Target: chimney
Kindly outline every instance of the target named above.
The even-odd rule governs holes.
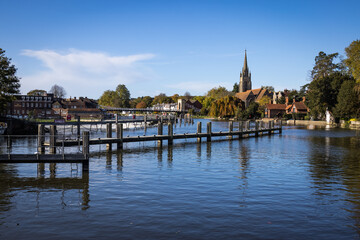
[[[295,103],[295,96],[293,99],[293,103]]]
[[[289,100],[287,96],[285,97],[285,101],[286,107],[288,104],[288,100]]]
[[[306,99],[305,95],[302,99],[302,100],[304,103]]]

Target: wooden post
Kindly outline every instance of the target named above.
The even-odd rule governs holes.
[[[207,125],[207,142],[211,142],[211,122],[208,122]]]
[[[162,122],[159,122],[158,125],[158,135],[163,135],[163,126]],[[162,147],[162,140],[158,140],[158,147]]]
[[[173,126],[171,122],[169,122],[168,125],[168,145],[173,145]]]
[[[144,118],[144,126],[146,129],[147,125],[147,115],[145,113]]]
[[[38,150],[37,148],[38,153],[39,153],[43,154],[45,151],[44,143],[45,139],[44,133],[45,135],[44,126],[43,124],[39,124],[38,127]]]
[[[250,129],[250,121],[249,119],[246,123],[246,130],[249,131]]]
[[[56,140],[56,125],[51,125],[50,128],[50,144],[49,153],[51,154],[55,154],[56,152],[56,146],[55,148]]]
[[[79,139],[80,137],[80,116],[77,116],[77,135]]]
[[[117,126],[116,131],[118,140],[119,138],[120,140],[121,141],[117,143],[117,149],[123,149],[123,124],[122,123],[115,125]]]
[[[12,146],[12,142],[11,137],[9,134],[7,137],[7,148],[10,150]]]
[[[85,171],[89,171],[89,146],[90,148],[89,139],[89,132],[84,130],[82,138],[83,144],[83,152],[85,160],[83,163],[82,168],[83,172]]]
[[[234,138],[233,137],[231,133],[233,132],[233,121],[230,121],[229,124],[229,134],[228,138],[230,139]]]
[[[197,132],[198,134],[201,133],[202,124],[203,123],[199,122],[197,124]],[[201,141],[201,137],[198,137],[197,140],[198,143],[202,142]]]
[[[255,137],[258,137],[259,135],[259,121],[255,121]]]
[[[240,131],[239,135],[239,139],[241,139],[243,136],[242,132],[243,134],[243,121],[240,121],[239,124],[239,133]]]
[[[116,124],[118,124],[119,118],[118,112],[116,115]]]
[[[107,138],[112,138],[112,125],[111,123],[107,123],[106,128],[107,134]],[[106,149],[108,150],[112,150],[112,145],[113,144],[109,143],[107,144],[106,145]]]

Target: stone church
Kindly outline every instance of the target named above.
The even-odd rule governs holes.
[[[248,107],[250,103],[254,101],[257,102],[263,97],[266,96],[270,96],[268,97],[272,98],[272,93],[268,91],[268,90],[264,88],[252,89],[251,73],[248,66],[247,61],[247,56],[246,51],[245,49],[244,67],[243,65],[242,71],[240,74],[239,92],[235,94],[235,98],[236,97],[240,99],[245,103],[245,107]]]

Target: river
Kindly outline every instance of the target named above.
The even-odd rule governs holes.
[[[81,165],[72,164],[57,164],[55,168],[46,164],[44,170],[39,171],[37,164],[0,164],[0,239],[358,239],[360,235],[360,137],[356,131],[343,129],[308,128],[292,126],[284,126],[282,134],[228,141],[223,138],[198,144],[195,139],[175,141],[173,147],[168,147],[165,140],[163,149],[158,149],[155,143],[124,143],[124,150],[107,152],[104,146],[91,146],[90,173],[82,175]],[[36,138],[21,138],[13,141],[13,152],[30,153],[36,146]],[[196,132],[196,119],[195,124],[174,128],[175,133]],[[213,131],[226,130],[227,122],[213,122]],[[144,129],[125,130],[124,135],[144,135]],[[1,151],[6,152],[6,141],[1,137]],[[156,134],[156,128],[148,128],[146,134]],[[105,132],[94,132],[91,137],[104,136]],[[203,122],[203,132],[208,120],[198,120]],[[68,151],[78,151],[74,148]]]

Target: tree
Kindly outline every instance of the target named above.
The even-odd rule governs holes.
[[[11,64],[11,58],[7,58],[4,53],[6,52],[0,48],[0,114],[4,112],[7,106],[7,103],[11,102],[14,98],[13,99],[13,95],[19,93],[20,83],[20,79],[16,76],[16,72],[17,70],[14,65]]]
[[[104,106],[116,107],[115,106],[115,104],[116,92],[111,90],[106,90],[99,99],[99,105]]]
[[[232,92],[237,93],[239,92],[239,85],[240,84],[236,83],[233,85],[233,89]]]
[[[49,92],[54,94],[54,97],[57,98],[64,98],[66,96],[66,92],[64,88],[63,87],[56,84],[52,86]]]
[[[269,104],[271,100],[272,99],[268,96],[265,96],[261,98],[258,103],[259,105],[258,109],[258,113],[261,115],[264,115],[265,113],[266,104]]]
[[[124,84],[119,84],[116,89],[116,93],[117,95],[114,101],[114,103],[115,107],[119,107],[126,108],[130,107],[130,93],[129,91]]]
[[[136,108],[139,108],[137,109],[142,108],[146,108],[146,103],[143,101],[139,102],[136,106]]]
[[[334,63],[334,60],[338,57],[339,53],[333,53],[328,55],[324,52],[320,51],[318,56],[315,57],[315,64],[311,73],[312,80],[314,80],[318,79],[322,77],[326,77],[332,73],[339,71],[341,68],[341,64],[337,63]]]
[[[234,94],[233,92],[229,92],[225,87],[220,86],[218,87],[212,88],[212,89],[208,91],[206,95],[207,97],[211,97],[215,99],[219,99],[230,95],[230,96]]]
[[[152,105],[160,104],[165,103],[172,103],[173,101],[171,97],[167,97],[165,93],[161,93],[157,96],[155,96],[153,102],[152,100]]]
[[[32,96],[42,96],[47,93],[46,92],[45,90],[35,89],[30,91],[27,93],[27,95]]]
[[[349,68],[352,75],[359,84],[360,82],[360,40],[355,40],[357,41],[353,41],[345,50],[347,57],[348,58],[344,60],[345,63]]]
[[[275,92],[274,87],[272,86],[261,86],[262,89],[266,89],[270,92]]]
[[[354,88],[355,84],[355,80],[348,80],[343,82],[339,91],[339,93],[337,97],[337,102],[334,113],[338,117],[348,119],[352,117],[356,117],[359,116],[360,102]]]
[[[192,97],[190,93],[191,92],[186,91],[184,94],[184,98],[187,100],[190,100]]]
[[[224,97],[212,102],[209,114],[212,116],[219,117],[234,117],[238,111],[238,109],[242,110],[244,108],[243,103],[241,100],[235,97],[231,96],[226,96]]]
[[[175,95],[171,96],[172,101],[175,103],[177,102],[180,97],[179,94],[173,94]]]

